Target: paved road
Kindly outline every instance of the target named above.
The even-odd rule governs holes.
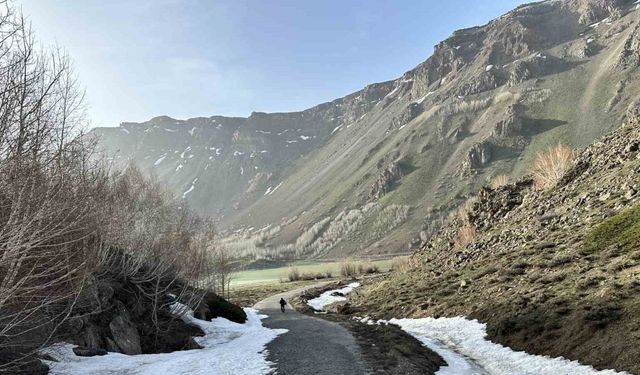
[[[288,305],[285,313],[281,313],[278,302],[282,296],[286,301],[308,288],[321,286],[327,283],[323,283],[272,296],[258,303],[254,307],[270,317],[263,320],[263,324],[270,328],[284,328],[290,331],[279,336],[267,345],[268,359],[276,364],[277,375],[327,375],[344,374],[355,375],[367,373],[359,352],[359,348],[354,338],[348,330],[335,323],[298,313]]]

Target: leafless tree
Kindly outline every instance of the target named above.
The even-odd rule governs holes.
[[[91,143],[82,133],[87,124],[84,107],[84,93],[80,89],[68,57],[59,49],[48,50],[40,49],[23,17],[12,9],[11,3],[0,1],[0,372],[11,372],[15,365],[47,343],[74,311],[87,284],[98,277],[125,277],[135,285],[140,296],[149,299],[154,306],[162,306],[160,299],[177,284],[186,293],[207,278],[204,259],[208,248],[205,241],[199,241],[209,229],[209,224],[195,216],[175,199],[132,167],[121,173],[111,172],[95,157]],[[18,354],[3,359],[7,351]],[[190,298],[197,298],[192,291]]]

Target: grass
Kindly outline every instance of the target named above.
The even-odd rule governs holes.
[[[598,225],[589,232],[585,240],[586,248],[596,251],[603,250],[613,245],[620,245],[622,251],[627,251],[637,249],[640,245],[640,203],[617,214],[607,219]]]
[[[259,284],[277,284],[281,281],[288,280],[289,271],[293,268],[297,270],[301,277],[306,274],[310,274],[314,275],[321,274],[325,276],[329,273],[332,275],[339,275],[341,262],[300,261],[302,262],[296,262],[289,266],[274,268],[254,270],[247,270],[235,273],[230,286],[233,288]],[[377,266],[383,272],[387,271],[391,269],[392,260],[381,260],[371,261],[371,264]]]
[[[489,185],[492,189],[496,189],[503,186],[507,185],[509,182],[509,177],[506,175],[502,174],[496,176],[492,178],[489,184]]]

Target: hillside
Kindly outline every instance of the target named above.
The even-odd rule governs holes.
[[[578,153],[571,168],[554,188],[544,191],[533,189],[531,179],[527,177],[497,189],[483,188],[460,215],[454,216],[448,224],[413,256],[410,268],[379,283],[371,284],[354,302],[359,313],[365,311],[377,317],[467,316],[487,323],[490,339],[518,350],[557,357],[562,356],[601,368],[613,368],[640,374],[640,353],[637,343],[640,327],[637,317],[640,301],[639,297],[640,247],[638,232],[640,213],[638,174],[640,170],[640,123],[637,116],[638,108],[634,107],[625,126],[601,139]],[[476,233],[466,246],[458,240],[463,226],[471,226]]]
[[[112,160],[120,166],[132,160],[180,195],[199,213],[214,215],[224,233],[223,243],[246,258],[290,258],[367,256],[408,251],[427,239],[465,195],[479,188],[496,175],[505,174],[514,179],[524,175],[536,152],[560,141],[574,147],[584,147],[619,124],[634,97],[639,93],[637,70],[640,60],[639,12],[631,1],[601,0],[545,1],[522,6],[482,26],[457,31],[434,48],[432,56],[396,80],[369,85],[360,91],[298,113],[255,113],[247,118],[208,117],[183,120],[159,117],[143,123],[124,123],[118,128],[98,128],[93,131]]]

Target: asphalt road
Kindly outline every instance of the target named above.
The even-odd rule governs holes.
[[[335,323],[298,313],[288,305],[285,314],[281,312],[278,302],[282,296],[287,301],[292,297],[298,295],[306,288],[323,286],[323,283],[272,296],[253,306],[270,317],[263,320],[263,325],[272,328],[286,328],[288,332],[279,336],[267,345],[268,355],[267,359],[276,364],[276,375],[326,375],[347,374],[352,375],[367,374],[359,349],[355,339],[348,330]]]

